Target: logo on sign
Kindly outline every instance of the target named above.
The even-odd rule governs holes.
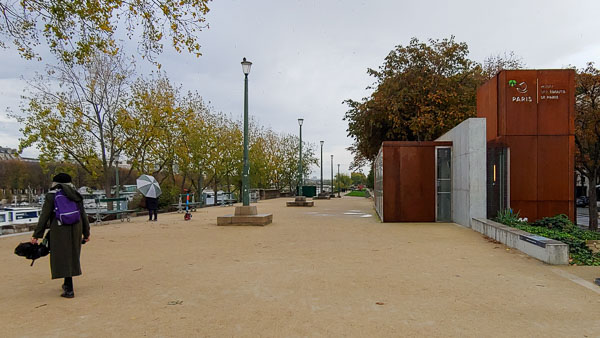
[[[531,96],[526,96],[521,94],[526,94],[528,91],[528,87],[527,82],[523,81],[519,83],[515,80],[514,79],[508,81],[508,85],[516,89],[517,93],[522,95],[517,95],[512,97],[512,102],[533,102],[533,100]]]

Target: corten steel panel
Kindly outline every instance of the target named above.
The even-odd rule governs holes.
[[[539,70],[538,75],[538,135],[567,135],[572,134],[570,121],[574,112],[574,89],[573,76],[574,70]]]
[[[497,136],[498,120],[497,93],[498,95],[497,86],[497,81],[488,81],[477,89],[477,117],[486,118],[486,140],[489,141],[494,140]]]
[[[400,156],[401,168],[402,168],[399,188],[400,194],[400,221],[411,222],[434,222],[436,213],[435,198],[435,148],[431,146],[429,147],[401,147]]]
[[[497,92],[497,107],[496,111],[497,119],[497,126],[496,130],[498,136],[506,135],[506,84],[508,80],[506,80],[506,71],[501,71],[494,79],[490,80],[496,82]]]
[[[505,110],[498,113],[505,117],[506,128],[505,135],[537,135],[537,107],[536,103],[537,89],[536,83],[537,81],[537,71],[533,70],[529,71],[504,71],[503,81],[498,84],[499,88],[504,88],[505,95],[502,99],[505,104]],[[516,81],[514,86],[508,85],[512,81]]]
[[[505,136],[504,141],[510,149],[510,194],[511,206],[513,200],[530,201],[537,201],[537,136]]]
[[[415,142],[387,141],[382,143],[383,161],[383,204],[384,222],[435,222],[435,146],[451,146],[453,142]]]
[[[537,212],[537,217],[529,220],[532,221],[546,217],[550,217],[555,216],[559,214],[564,214],[568,216],[570,211],[570,207],[572,203],[568,201],[538,201]]]
[[[574,82],[575,74],[573,70],[519,70],[515,71],[502,71],[482,87],[482,91],[489,88],[491,82],[497,86],[497,126],[486,131],[488,147],[494,144],[504,144],[510,148],[510,192],[511,206],[516,210],[522,209],[522,215],[532,220],[554,213],[566,213],[573,221],[575,212],[574,203],[574,156],[575,152],[574,135]],[[494,108],[486,101],[489,97],[478,91],[478,100],[484,100],[480,105],[478,101],[478,115],[486,117],[493,114]],[[497,138],[491,139],[493,131],[497,131]],[[514,86],[509,85],[509,80],[516,80]],[[565,136],[562,138],[548,138],[548,136]],[[479,110],[485,106],[487,111]],[[526,83],[527,91],[523,90]]]
[[[399,221],[399,210],[398,206],[401,202],[398,188],[400,184],[401,166],[399,153],[399,149],[396,147],[389,147],[383,146],[383,212],[385,221]]]
[[[529,221],[533,221],[538,219],[537,214],[537,209],[538,201],[531,201],[511,200],[510,208],[515,212],[519,212],[519,217],[526,217]]]
[[[568,201],[570,188],[573,184],[573,176],[569,174],[569,136],[538,136],[538,154],[537,158],[538,168],[538,180],[537,184],[538,190],[537,198],[541,201]]]

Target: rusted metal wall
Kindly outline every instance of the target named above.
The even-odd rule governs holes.
[[[451,146],[452,142],[393,142],[383,142],[380,153],[382,157],[383,192],[382,196],[383,210],[383,222],[434,222],[436,218],[435,196],[436,192],[435,159],[435,146]]]
[[[510,148],[510,207],[524,217],[534,220],[563,213],[573,220],[575,215],[574,202],[574,156],[575,152],[574,137],[574,70],[516,70],[501,72],[477,90],[477,111],[479,117],[486,117],[488,121],[487,139],[488,146],[501,144]],[[497,123],[494,131],[493,122]]]
[[[491,141],[497,138],[498,132],[497,97],[497,81],[489,81],[477,89],[477,108],[478,117],[482,117],[486,118],[486,140]]]

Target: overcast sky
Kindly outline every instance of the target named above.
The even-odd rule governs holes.
[[[365,88],[374,81],[366,73],[367,68],[378,68],[388,53],[397,45],[407,45],[413,36],[423,41],[432,38],[445,38],[455,34],[456,40],[469,44],[471,59],[481,62],[488,56],[513,51],[522,58],[528,68],[561,68],[571,65],[581,68],[589,61],[599,63],[600,47],[600,1],[558,1],[554,0],[532,1],[423,1],[340,1],[336,0],[300,1],[285,0],[273,1],[256,0],[252,1],[216,0],[209,3],[210,11],[207,18],[210,28],[199,34],[203,56],[199,58],[184,54],[177,54],[167,47],[158,60],[173,83],[181,85],[183,89],[197,91],[217,110],[241,118],[243,113],[243,75],[240,63],[244,56],[253,63],[249,79],[249,114],[262,124],[279,132],[298,134],[298,118],[304,118],[303,140],[317,144],[324,139],[324,163],[326,178],[330,169],[329,155],[333,153],[336,166],[340,163],[342,172],[347,172],[352,156],[346,149],[353,141],[347,137],[347,123],[342,119],[347,108],[341,101],[351,98],[357,100],[370,94]],[[5,106],[19,112],[20,96],[25,85],[23,78],[31,78],[35,71],[43,70],[43,63],[21,60],[13,50],[0,50],[2,57],[0,76],[0,145],[17,148],[20,126],[5,115]],[[140,74],[149,72],[154,68],[139,59]],[[35,149],[27,149],[23,156],[37,156]],[[314,175],[318,176],[318,169],[314,168]]]

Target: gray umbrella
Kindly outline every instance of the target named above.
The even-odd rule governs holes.
[[[158,182],[153,176],[147,175],[142,175],[136,180],[137,188],[144,196],[152,198],[157,198],[162,192]]]

